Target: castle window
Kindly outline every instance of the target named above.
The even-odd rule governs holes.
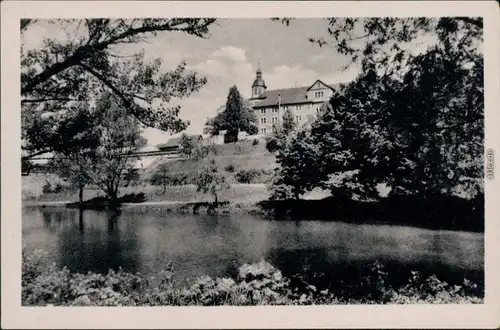
[[[267,122],[266,118],[267,119],[268,118],[263,117],[265,118],[260,118],[261,125],[262,124],[266,124]]]
[[[277,113],[278,112],[278,108],[277,107],[273,107],[272,110],[273,113]]]
[[[301,121],[301,116],[296,116],[296,120],[297,122]]]
[[[266,113],[266,109],[261,109],[260,112],[261,110],[261,114],[265,114]]]
[[[319,92],[315,92],[315,97],[318,98],[323,97],[324,93],[323,91]]]
[[[261,131],[262,134],[266,134],[266,128],[262,128]]]
[[[272,117],[272,123],[276,123],[278,119],[278,117]]]
[[[296,108],[297,110],[301,110],[301,105],[297,105]]]

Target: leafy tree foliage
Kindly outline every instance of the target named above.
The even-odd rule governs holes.
[[[179,143],[181,147],[181,152],[186,155],[190,157],[193,153],[196,146],[196,141],[194,141],[193,137],[188,136],[187,134],[183,133],[181,137],[181,139]]]
[[[363,71],[376,68],[389,73],[394,73],[396,68],[386,65],[392,62],[401,66],[408,55],[408,50],[405,46],[410,42],[424,36],[431,36],[437,38],[443,46],[449,48],[453,46],[463,57],[472,58],[477,54],[477,41],[482,39],[483,22],[481,17],[418,17],[406,18],[386,17],[350,18],[331,17],[325,19],[328,37],[323,36],[311,37],[309,41],[321,47],[331,46],[340,54],[349,56],[353,63],[361,64]],[[286,25],[293,24],[293,18],[272,18],[272,20],[281,22]]]
[[[124,179],[123,177],[124,182],[123,186],[126,187],[130,186],[131,184],[134,185],[138,184],[140,181],[141,175],[140,177],[139,169],[137,168],[129,168],[125,171],[124,175]]]
[[[316,182],[317,170],[316,162],[319,152],[318,147],[314,145],[310,142],[310,133],[306,130],[300,130],[296,135],[283,137],[279,140],[280,145],[277,149],[276,160],[280,166],[277,170],[277,174],[272,181],[270,189],[277,192],[289,191],[293,197],[297,199],[307,191],[313,188]]]
[[[221,193],[226,190],[230,188],[229,182],[225,172],[221,167],[216,161],[215,157],[211,156],[205,160],[200,168],[198,173],[195,179],[195,184],[197,188],[197,192],[210,195],[214,198],[214,204],[217,205]]]
[[[206,83],[206,79],[186,70],[186,65],[183,61],[171,72],[161,72],[161,60],[156,59],[147,64],[143,52],[135,53],[125,56],[117,54],[118,48],[131,44],[139,44],[164,32],[182,32],[194,36],[204,38],[209,35],[209,28],[216,20],[211,18],[173,18],[169,19],[83,19],[40,21],[29,19],[21,20],[21,32],[22,36],[38,24],[49,24],[59,28],[67,34],[65,41],[57,38],[45,38],[40,48],[30,49],[23,43],[21,55],[21,83],[24,157],[29,158],[61,147],[58,143],[58,127],[68,121],[72,120],[66,110],[81,102],[87,101],[89,94],[97,97],[104,92],[110,92],[114,94],[119,105],[144,125],[166,131],[177,132],[182,131],[189,124],[178,117],[180,107],[172,104],[172,99],[188,97],[192,93],[197,91]],[[72,143],[72,136],[65,136],[62,140],[66,143]]]
[[[165,194],[167,186],[168,186],[171,180],[169,174],[170,171],[167,163],[162,163],[155,168],[155,171],[151,177],[151,183],[154,184],[162,186],[162,194]]]
[[[279,150],[283,146],[287,143],[287,139],[290,137],[297,127],[297,123],[295,122],[292,114],[290,109],[286,109],[283,116],[283,120],[281,124],[273,124],[272,129],[272,133],[266,137],[266,148],[269,152],[273,153]]]
[[[80,108],[77,113],[70,117],[75,119],[65,126],[69,133],[75,137],[74,141],[79,141],[79,143],[66,146],[57,151],[51,161],[51,168],[74,187],[79,188],[79,202],[83,202],[83,190],[86,185],[93,184],[99,187],[108,197],[112,203],[117,203],[119,189],[123,182],[130,183],[131,178],[133,159],[130,155],[148,142],[141,135],[140,125],[136,119],[127,113],[126,109],[120,107],[116,96],[110,93],[104,93],[97,103],[94,109]],[[83,133],[80,124],[87,128]],[[78,131],[76,135],[71,129]]]
[[[116,203],[118,200],[119,189],[127,172],[133,165],[134,159],[130,156],[137,150],[144,146],[148,142],[141,135],[141,131],[139,123],[135,117],[128,115],[127,110],[121,106],[116,96],[110,93],[106,93],[98,100],[94,114],[96,127],[100,137],[99,145],[96,151],[96,160],[91,167],[93,183],[104,191],[112,203]]]
[[[256,134],[258,130],[256,124],[257,120],[249,104],[243,100],[236,86],[230,88],[224,110],[214,117],[208,120],[204,132],[213,135],[218,135],[221,130],[226,130],[225,143],[237,142],[238,135],[239,131],[244,131],[251,135]]]
[[[79,195],[79,203],[83,204],[83,190],[85,186],[93,182],[93,174],[91,170],[92,166],[97,160],[97,155],[96,151],[100,143],[100,132],[96,129],[95,120],[87,104],[82,103],[73,108],[68,109],[72,112],[71,116],[66,117],[64,121],[59,125],[52,135],[52,140],[51,144],[55,147],[55,152],[54,156],[49,163],[49,167],[62,178],[69,182],[71,187],[78,189]]]
[[[285,134],[284,131],[283,127],[281,125],[273,124],[272,129],[272,133],[267,136],[266,137],[266,148],[269,152],[274,153],[276,152],[282,147],[286,144],[289,135]]]
[[[483,193],[484,88],[483,81],[483,61],[481,51],[482,25],[480,20],[464,18],[414,19],[346,19],[342,26],[337,19],[330,20],[330,34],[356,62],[360,60],[364,71],[356,80],[335,93],[326,108],[322,110],[308,132],[298,135],[278,154],[277,159],[281,166],[279,180],[295,188],[295,195],[316,186],[329,189],[335,194],[346,194],[350,197],[367,198],[378,198],[378,186],[385,185],[391,188],[391,193],[429,196],[437,194],[464,194],[470,197]],[[410,41],[423,32],[432,32],[438,42],[417,55],[408,49],[401,49],[399,42]],[[349,44],[346,38],[353,33],[353,21],[360,23],[371,33],[369,41],[361,47],[362,59],[357,56],[355,45]]]
[[[283,120],[282,127],[283,133],[284,135],[288,135],[292,132],[297,128],[297,124],[294,120],[292,113],[290,109],[286,109],[283,115]]]
[[[51,160],[51,167],[60,177],[69,182],[71,187],[78,189],[79,203],[83,205],[83,192],[85,187],[93,182],[92,172],[90,171],[92,165],[95,160],[94,156],[92,152],[75,152],[63,157],[59,154]]]

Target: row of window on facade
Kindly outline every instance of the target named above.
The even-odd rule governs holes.
[[[319,98],[323,97],[324,93],[323,95],[323,91],[319,91],[321,92],[315,92],[315,98]]]
[[[268,123],[267,120],[269,118],[264,117],[260,118],[260,124],[266,124]],[[271,117],[271,123],[273,123],[273,124],[278,122],[278,117]],[[295,116],[296,121],[299,122],[303,119],[302,118],[300,115],[296,115],[298,116]]]
[[[268,109],[264,108],[259,110],[261,114],[266,114],[266,113]],[[277,113],[278,111],[278,107],[273,107],[272,109],[271,107],[272,113]],[[301,110],[301,105],[298,105],[294,108],[299,111]],[[288,110],[288,106],[284,106],[282,107],[283,111],[287,111]],[[316,111],[317,113],[320,109],[320,106],[316,106]]]
[[[272,107],[274,108],[270,108],[270,109],[272,112],[273,113],[277,113],[278,111],[278,107]],[[260,109],[261,114],[266,114],[266,112],[268,109],[264,108],[265,109]],[[296,110],[300,111],[301,109],[301,105],[296,105],[295,108]],[[281,108],[285,111],[287,111],[289,107],[288,106],[284,106]],[[292,109],[293,107],[291,106],[290,108]]]

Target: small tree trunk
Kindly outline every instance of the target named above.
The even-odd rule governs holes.
[[[83,190],[84,186],[82,185],[80,185],[79,188],[79,202],[81,208],[83,204]]]
[[[110,205],[112,208],[116,208],[118,205],[119,204],[118,201],[117,191],[113,189],[109,189],[108,192],[108,196],[110,200]]]

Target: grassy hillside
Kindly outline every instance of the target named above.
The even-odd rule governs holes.
[[[236,176],[239,171],[254,171],[259,173],[250,183],[266,183],[269,179],[276,164],[275,157],[265,149],[265,142],[260,140],[258,144],[255,144],[251,141],[242,141],[242,142],[220,145],[210,146],[211,151],[215,156],[222,169],[232,173],[234,182],[238,182]],[[178,160],[171,160],[157,161],[143,173],[142,180],[147,182],[156,169],[162,164],[167,164],[169,174],[185,175],[189,183],[204,160],[190,159],[180,159]]]
[[[211,146],[213,152],[222,169],[228,173],[234,186],[221,198],[231,200],[237,200],[250,199],[258,201],[269,197],[264,183],[269,179],[272,172],[276,165],[274,155],[266,151],[264,140],[255,145],[252,141],[243,141],[236,143]],[[150,185],[150,178],[160,164],[167,164],[169,175],[186,177],[189,183],[196,173],[203,160],[185,159],[173,160],[159,157],[152,165],[141,173],[141,182],[127,187],[123,187],[119,190],[121,195],[130,193],[145,192],[148,201],[186,201],[205,200],[205,197],[198,195],[193,185],[169,186],[164,195],[161,187]],[[22,177],[22,193],[24,201],[68,201],[77,199],[76,191],[65,189],[66,184],[54,174],[36,174]],[[240,171],[248,171],[253,170],[259,172],[253,178],[251,184],[239,184],[237,176]],[[101,191],[94,187],[87,187],[84,191],[84,200],[104,195]],[[42,187],[48,183],[52,184],[52,190],[59,185],[63,187],[60,192],[44,193]]]

